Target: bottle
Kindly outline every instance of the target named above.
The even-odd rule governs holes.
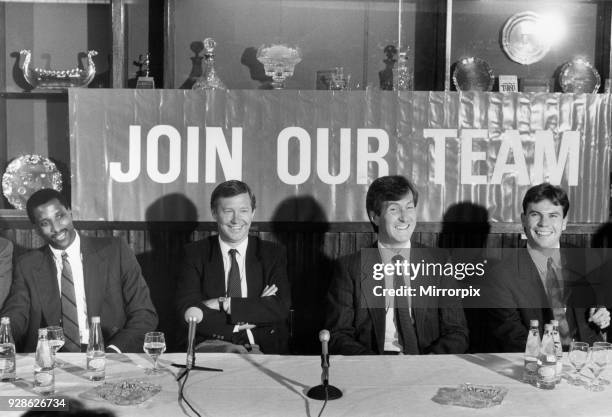
[[[556,385],[556,364],[557,360],[555,352],[554,342],[552,334],[553,328],[553,324],[546,324],[537,363],[537,376],[536,387],[543,389],[554,389]]]
[[[214,57],[215,57],[214,51],[216,46],[216,41],[211,38],[205,38],[203,42],[205,52],[204,56],[203,71],[202,77],[198,78],[192,87],[193,90],[206,90],[215,89],[226,90],[226,86],[216,74]]]
[[[412,74],[410,68],[408,64],[408,58],[406,52],[400,52],[398,61],[397,66],[393,70],[393,86],[395,91],[409,91],[413,90],[413,79]]]
[[[55,391],[54,364],[51,350],[47,336],[47,328],[42,328],[38,330],[38,339],[34,367],[34,391],[41,395],[53,395]]]
[[[537,360],[540,350],[539,320],[530,320],[530,327],[527,339],[524,357],[524,370],[523,379],[525,383],[535,384],[537,373]]]
[[[87,372],[91,381],[103,381],[105,378],[105,349],[99,316],[93,316],[91,319],[91,325],[89,331],[89,340],[86,354],[87,368]]]
[[[16,376],[15,345],[11,330],[10,321],[10,317],[2,317],[0,320],[0,381],[5,382],[14,381]]]
[[[556,357],[556,384],[560,383],[562,379],[563,367],[563,351],[560,336],[560,334],[558,330],[559,324],[558,320],[550,320],[553,327],[552,336],[554,344],[554,348]]]

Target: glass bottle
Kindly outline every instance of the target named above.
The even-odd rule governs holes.
[[[393,69],[393,89],[396,91],[409,91],[413,90],[413,77],[412,72],[408,64],[407,52],[400,52],[399,55],[397,65]]]
[[[557,361],[555,351],[553,336],[552,334],[553,328],[553,324],[546,324],[537,363],[537,376],[536,385],[538,388],[550,390],[555,388],[556,384],[556,363]]]
[[[105,378],[105,349],[99,316],[93,316],[91,319],[91,324],[89,334],[89,341],[86,353],[87,369],[88,376],[93,381],[103,381]]]
[[[556,384],[560,383],[562,379],[563,359],[563,352],[561,340],[560,338],[560,334],[558,330],[559,326],[559,320],[551,320],[550,324],[551,323],[553,327],[552,336],[554,344],[554,348],[556,357]]]
[[[530,320],[530,327],[527,339],[524,357],[524,369],[523,380],[528,383],[535,384],[537,375],[537,361],[540,350],[539,320]]]
[[[216,73],[214,61],[215,56],[214,52],[216,45],[216,41],[210,37],[203,40],[205,53],[204,55],[203,72],[202,76],[197,79],[192,88],[194,90],[204,90],[217,89],[226,90],[226,87]]]
[[[11,330],[10,321],[10,317],[2,317],[0,320],[0,381],[7,382],[14,381],[16,376],[15,345]]]
[[[41,395],[49,395],[54,394],[55,390],[54,363],[50,346],[48,341],[46,328],[42,328],[38,330],[38,339],[34,367],[34,391]]]

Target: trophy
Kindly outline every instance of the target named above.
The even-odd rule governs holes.
[[[487,62],[477,57],[467,57],[462,59],[455,64],[455,68],[453,72],[452,79],[455,86],[458,91],[491,91],[494,83],[494,75],[492,70]]]
[[[30,50],[25,49],[20,51],[20,55],[25,58],[21,66],[25,80],[34,88],[47,89],[60,89],[74,87],[85,87],[92,81],[96,73],[95,65],[92,58],[98,54],[94,49],[87,52],[87,60],[88,64],[87,69],[74,68],[65,70],[54,70],[38,68],[31,68],[30,64],[32,55]]]
[[[134,66],[135,65],[139,67],[138,76],[136,86],[137,89],[155,89],[154,78],[150,76],[150,54],[146,53],[143,59],[143,55],[139,55],[139,60],[134,62]]]
[[[559,83],[563,92],[566,93],[596,93],[599,89],[601,81],[600,75],[590,62],[583,58],[578,57],[564,64],[561,68],[559,76]]]
[[[257,60],[264,64],[265,75],[272,77],[272,85],[274,89],[284,89],[286,79],[293,76],[295,67],[302,59],[300,48],[281,44],[261,45],[256,53]]]

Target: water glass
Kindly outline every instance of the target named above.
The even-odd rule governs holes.
[[[608,352],[608,364],[612,359],[612,343],[608,342],[601,341],[599,342],[594,342],[593,344],[594,348],[596,346],[600,346],[605,348]],[[604,378],[600,378],[598,382],[602,385],[608,385],[611,383],[610,380]],[[604,370],[605,372],[605,367]]]
[[[599,383],[599,376],[603,370],[607,365],[609,360],[608,355],[608,351],[605,346],[594,346],[589,349],[589,357],[588,366],[593,374],[594,377],[591,382],[586,388],[591,391],[601,391],[605,388]]]
[[[155,373],[160,372],[157,366],[159,356],[164,353],[166,349],[166,345],[164,336],[164,332],[149,332],[145,334],[143,349],[146,354],[154,360],[154,364],[153,368],[146,371],[148,373]]]
[[[580,373],[582,369],[587,363],[589,348],[589,344],[584,342],[572,341],[569,349],[568,358],[570,363],[575,369],[574,377],[569,379],[570,384],[575,385],[583,385],[583,381],[580,377]]]
[[[48,326],[47,329],[47,334],[49,345],[52,350],[54,366],[59,367],[63,367],[64,363],[56,358],[56,354],[59,349],[64,345],[65,341],[63,330],[62,326]]]

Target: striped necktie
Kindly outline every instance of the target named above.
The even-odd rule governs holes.
[[[62,251],[61,295],[62,313],[62,323],[65,339],[65,343],[63,347],[63,351],[72,352],[80,352],[80,341],[75,291],[72,272],[67,253]]]

